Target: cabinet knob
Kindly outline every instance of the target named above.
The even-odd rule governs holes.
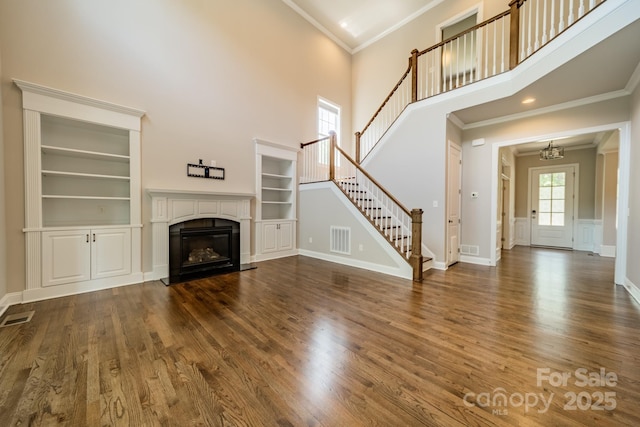
[[[97,234],[93,233],[93,239],[92,239],[94,243],[96,240],[96,235]]]
[[[86,234],[86,241],[88,244],[89,240],[89,234]]]

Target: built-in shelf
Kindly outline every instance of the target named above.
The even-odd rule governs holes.
[[[130,156],[107,153],[59,147],[42,145],[41,150],[43,154],[64,155],[64,156],[80,158],[106,160],[126,163],[130,161]]]
[[[90,174],[86,173],[80,173],[60,171],[44,170],[42,172],[42,176],[52,176],[67,177],[78,178],[99,179],[114,180],[129,181],[130,177],[126,176],[110,175]]]
[[[42,199],[58,199],[81,200],[119,200],[128,201],[132,199],[129,197],[111,197],[89,196],[83,196],[61,195],[42,195]]]
[[[262,175],[263,177],[281,179],[285,179],[290,180],[293,178],[292,176],[275,174],[269,173],[264,173],[263,171]]]

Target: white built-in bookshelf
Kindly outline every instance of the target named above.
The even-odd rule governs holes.
[[[256,151],[256,230],[255,237],[256,261],[292,255],[296,254],[296,221],[297,209],[296,205],[297,185],[296,177],[298,149],[256,139],[254,140]]]
[[[15,84],[22,90],[25,152],[25,226],[27,278],[24,300],[38,299],[105,288],[142,281],[141,252],[140,136],[142,111],[14,79]]]

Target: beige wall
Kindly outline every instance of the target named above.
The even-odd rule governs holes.
[[[352,76],[353,94],[353,132],[361,130],[406,70],[409,58],[413,49],[423,50],[439,42],[436,27],[441,24],[465,13],[476,7],[480,7],[479,20],[483,21],[508,9],[508,0],[457,0],[455,1],[444,1],[409,23],[375,43],[355,53],[353,57],[353,72]]]
[[[6,207],[5,200],[5,171],[8,169],[4,163],[4,131],[2,109],[2,86],[0,83],[0,165],[2,168],[0,172],[0,302],[7,292],[6,271],[6,220],[5,211]],[[0,81],[2,81],[2,52],[0,48]],[[0,304],[0,311],[2,310],[2,306]]]
[[[6,199],[11,208],[7,213],[7,243],[12,248],[7,258],[9,291],[21,291],[24,285],[24,222],[21,93],[10,81],[15,78],[111,102],[146,110],[142,128],[142,183],[144,188],[170,188],[227,192],[255,192],[253,141],[255,137],[291,146],[315,138],[317,97],[321,96],[340,105],[343,113],[343,135],[351,130],[351,57],[280,0],[184,1],[128,0],[0,1],[0,35],[3,66],[2,82],[5,126]],[[187,178],[185,164],[200,159],[213,160],[226,169],[226,179],[222,181]],[[150,231],[150,198],[143,194],[143,270],[151,270]]]
[[[568,164],[579,164],[579,170],[578,217],[575,219],[595,219],[594,215],[596,171],[596,148],[588,148],[590,149],[572,150],[565,150],[565,158],[551,161],[541,161],[538,155],[525,155],[516,157],[516,178],[515,211],[516,217],[528,217],[527,209],[529,177],[529,169],[535,167],[554,166]]]

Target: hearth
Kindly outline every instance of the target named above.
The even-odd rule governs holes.
[[[188,280],[206,277],[217,274],[240,270],[240,230],[239,223],[225,219],[211,218],[189,220],[169,227],[169,278],[162,281],[166,284],[172,284]]]

